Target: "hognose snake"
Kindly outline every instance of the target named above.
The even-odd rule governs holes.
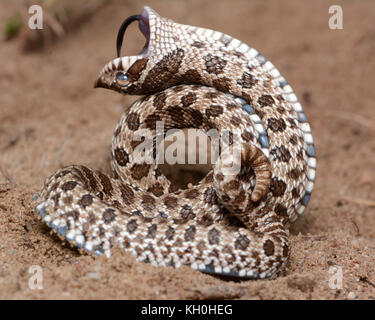
[[[102,70],[95,85],[127,94],[143,95],[123,115],[117,126],[112,140],[111,159],[113,177],[80,165],[64,167],[47,179],[38,197],[36,210],[41,218],[62,238],[81,249],[109,256],[113,246],[117,245],[136,256],[137,260],[148,262],[158,266],[174,266],[188,265],[203,272],[249,278],[262,278],[276,275],[287,260],[289,253],[289,225],[302,213],[310,198],[314,183],[316,163],[314,146],[310,128],[301,105],[293,91],[279,71],[255,49],[223,33],[202,28],[179,24],[160,16],[149,7],[145,7],[140,15],[129,17],[120,29],[117,45],[119,53],[125,28],[134,20],[138,20],[140,29],[147,41],[143,50],[137,55],[119,57],[109,62]],[[172,128],[195,128],[203,130],[215,129],[219,132],[240,130],[240,143],[227,142],[240,151],[241,171],[237,174],[224,174],[225,163],[220,157],[214,167],[199,183],[187,189],[174,191],[171,184],[155,163],[139,163],[133,151],[141,143],[133,138],[138,129],[149,129],[155,136],[157,121],[164,121],[165,130]]]

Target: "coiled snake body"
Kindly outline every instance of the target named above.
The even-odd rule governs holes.
[[[310,128],[300,103],[291,88],[273,65],[254,49],[236,39],[216,31],[176,23],[161,16],[146,6],[140,15],[128,20],[138,20],[140,29],[147,39],[146,46],[139,55],[115,58],[104,67],[96,82],[96,86],[112,89],[122,93],[144,95],[125,112],[117,126],[112,140],[111,159],[113,178],[84,166],[71,166],[63,168],[47,179],[38,197],[36,210],[42,219],[63,238],[78,247],[96,253],[109,255],[112,247],[117,245],[134,254],[138,260],[148,262],[158,266],[174,266],[188,265],[203,272],[249,278],[263,278],[275,275],[286,262],[289,254],[288,227],[302,213],[310,198],[315,176],[315,151]],[[134,150],[142,142],[135,139],[136,130],[149,129],[155,137],[157,121],[164,121],[164,130],[179,128],[239,132],[239,142],[227,142],[240,151],[241,171],[234,174],[224,174],[225,162],[221,157],[203,180],[187,189],[174,191],[169,180],[163,175],[156,164],[137,161]]]

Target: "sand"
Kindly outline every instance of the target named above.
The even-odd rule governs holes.
[[[275,280],[233,281],[206,275],[185,267],[179,269],[159,268],[136,262],[131,255],[117,250],[110,259],[80,253],[61,241],[34,214],[31,198],[41,187],[45,178],[62,166],[80,163],[109,173],[109,149],[113,130],[125,107],[135,99],[102,89],[93,89],[94,80],[105,63],[115,57],[115,40],[118,28],[124,18],[141,11],[143,2],[114,0],[99,11],[81,27],[41,52],[27,55],[21,52],[18,41],[0,42],[0,176],[0,298],[5,299],[375,299],[375,192],[375,118],[374,99],[375,2],[371,1],[341,1],[344,12],[344,30],[328,29],[328,8],[332,1],[207,1],[144,1],[160,13],[182,23],[207,27],[227,33],[258,49],[279,68],[300,97],[311,125],[316,146],[318,166],[315,188],[308,208],[291,228],[291,256],[286,268]],[[135,25],[126,32],[123,50],[128,54],[137,53],[144,43]],[[30,266],[39,265],[43,271],[43,289],[30,289]],[[1,1],[0,6],[0,22],[12,13],[15,6],[14,1]],[[342,271],[342,283],[337,279]]]

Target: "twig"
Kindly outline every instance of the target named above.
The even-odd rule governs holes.
[[[26,136],[26,137],[35,131],[35,129],[33,128],[27,128],[24,130],[15,137],[10,140],[9,143],[1,150],[5,151],[14,146],[18,143],[22,136]]]
[[[358,204],[365,205],[371,207],[375,207],[375,201],[371,200],[364,199],[358,198],[356,198],[345,196],[344,195],[343,199],[349,202]]]
[[[5,168],[1,167],[0,166],[0,171],[9,183],[10,182],[16,189],[17,185],[15,181],[7,172]]]
[[[69,139],[69,137],[66,137],[64,141],[57,153],[54,163],[54,165],[57,165],[60,159],[62,153],[65,147],[65,146]]]
[[[366,277],[368,276],[361,276],[360,275],[359,280],[364,282],[374,287],[375,287],[375,284]]]

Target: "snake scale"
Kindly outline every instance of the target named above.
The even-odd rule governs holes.
[[[111,248],[116,245],[133,254],[137,260],[151,263],[156,266],[171,266],[176,268],[185,265],[206,273],[256,279],[276,276],[285,264],[289,255],[289,226],[304,210],[310,198],[314,183],[316,166],[315,150],[310,128],[301,105],[289,84],[271,62],[253,48],[225,34],[208,29],[175,23],[169,19],[161,17],[149,7],[144,7],[141,13],[125,20],[118,34],[118,57],[105,65],[94,85],[123,93],[143,96],[126,110],[116,127],[112,140],[111,155],[112,177],[78,164],[63,168],[47,179],[37,198],[36,213],[63,239],[83,250],[110,256]],[[212,169],[200,182],[185,189],[175,190],[156,163],[140,162],[134,151],[141,142],[135,139],[137,130],[146,129],[151,131],[155,142],[157,121],[163,121],[166,130],[173,128],[239,132],[239,140],[228,139],[228,144],[239,151],[241,168],[239,172],[231,174],[224,172],[228,164],[223,157],[218,158]],[[127,26],[136,19],[146,39],[146,46],[137,56],[120,56],[123,35]]]

